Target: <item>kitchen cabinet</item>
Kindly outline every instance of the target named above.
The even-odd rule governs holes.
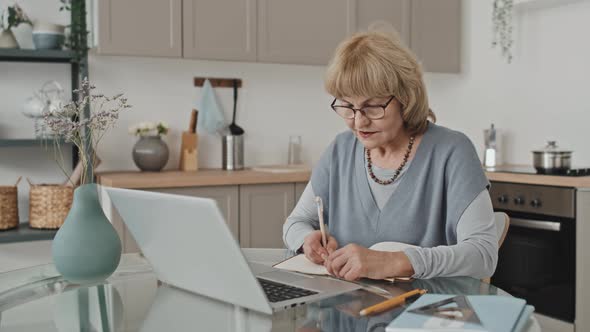
[[[284,246],[282,239],[282,228],[286,219],[293,209],[295,202],[295,192],[293,183],[280,183],[277,184],[244,185],[240,186],[240,243],[241,247],[265,248],[283,248]]]
[[[288,0],[258,0],[257,16],[258,26],[258,47],[257,58],[259,62],[299,64],[318,65],[323,65],[327,64],[337,45],[356,30],[356,0],[325,0],[321,1],[307,0],[292,1]]]
[[[300,198],[308,183],[306,182],[301,182],[299,183],[295,183],[295,205],[296,205]]]
[[[167,171],[151,173],[129,171],[117,172],[103,172],[97,174],[97,183],[104,187],[109,187],[151,191],[181,195],[212,198],[216,201],[233,235],[243,247],[268,247],[283,248],[282,235],[282,226],[295,205],[295,198],[301,195],[311,175],[311,169],[304,169],[291,172],[272,173],[247,169],[239,171],[227,171],[219,169],[201,169],[197,172]],[[108,195],[104,189],[101,198],[103,208],[123,241],[124,252],[137,252],[138,248],[109,199]],[[175,212],[170,212],[172,218]]]
[[[461,56],[461,0],[411,0],[411,21],[410,46],[424,66],[424,70],[428,72],[460,72]]]
[[[215,186],[197,187],[175,188],[166,188],[148,189],[150,191],[180,195],[209,198],[214,199],[236,240],[238,240],[239,230],[239,215],[238,211],[239,207],[238,202],[239,197],[238,192],[238,185],[232,186]],[[127,253],[140,252],[139,247],[116,211],[111,212],[112,219],[111,221],[120,236],[123,244],[123,252]],[[198,216],[195,216],[195,222],[199,222]],[[174,217],[173,211],[170,218]]]
[[[98,2],[99,54],[178,57],[201,59],[293,64],[322,65],[327,64],[337,45],[344,39],[357,31],[364,31],[374,22],[387,22],[398,30],[402,39],[416,54],[427,72],[460,72],[462,0],[325,0],[320,2],[311,0],[165,0],[103,0]]]
[[[165,188],[151,188],[146,190],[163,193],[210,198],[215,200],[234,237],[239,242],[241,247],[272,248],[283,248],[282,233],[282,227],[286,219],[292,211],[296,203],[296,198],[300,197],[307,183],[299,182],[295,183],[282,183],[216,186]],[[115,209],[111,207],[111,210],[106,214],[111,216],[110,220],[120,236],[123,246],[123,253],[140,252],[138,245]],[[195,217],[195,222],[199,222],[198,217]],[[175,217],[172,212],[171,218]]]
[[[357,30],[364,31],[372,24],[378,22],[385,22],[391,24],[399,33],[401,38],[415,54],[424,67],[425,72],[447,72],[451,73],[460,71],[461,35],[461,0],[378,0],[364,1],[357,1]]]
[[[411,5],[410,0],[373,0],[367,1],[359,0],[357,3],[357,30],[361,31],[365,31],[373,24],[377,22],[385,22],[393,26],[399,33],[402,40],[409,46],[410,34],[410,27],[411,23],[410,19],[411,9]]]
[[[182,0],[127,0],[123,1],[113,0],[99,0],[98,5],[98,54],[176,57],[182,57],[182,28],[181,23]]]
[[[243,61],[256,61],[257,30],[256,19],[256,11],[257,5],[256,0],[183,0],[183,58]]]
[[[150,189],[150,191],[188,196],[209,198],[215,200],[223,216],[236,240],[239,240],[239,215],[238,211],[239,207],[239,192],[237,184],[232,186],[214,186],[198,187],[176,188],[168,188]],[[197,223],[199,218],[194,218]]]

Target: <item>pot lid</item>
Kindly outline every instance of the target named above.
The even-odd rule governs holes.
[[[556,141],[548,141],[546,146],[544,148],[532,151],[535,153],[572,153],[572,151],[570,150],[565,150],[558,147]]]

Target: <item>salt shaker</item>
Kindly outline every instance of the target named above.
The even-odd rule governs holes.
[[[496,129],[493,123],[490,128],[484,130],[484,141],[485,145],[484,156],[484,160],[483,164],[485,168],[493,168],[500,164],[501,164],[501,160],[499,150],[499,138]]]

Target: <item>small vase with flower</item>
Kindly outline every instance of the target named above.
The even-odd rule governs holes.
[[[75,189],[72,206],[63,224],[57,233],[52,243],[52,256],[56,267],[66,280],[76,283],[89,283],[104,280],[114,272],[119,263],[122,250],[120,238],[103,211],[99,198],[97,185],[94,181],[93,167],[96,163],[97,157],[95,152],[98,144],[108,129],[113,127],[121,111],[130,108],[122,94],[110,97],[93,92],[95,88],[84,78],[80,90],[74,90],[77,99],[62,106],[53,111],[44,113],[44,121],[55,134],[54,146],[58,163],[67,176],[63,159],[58,157],[62,155],[60,141],[72,142],[78,149],[81,168],[80,185]]]
[[[134,146],[132,154],[134,162],[139,169],[143,171],[147,171],[156,172],[161,171],[168,161],[169,157],[169,149],[166,143],[160,138],[168,133],[169,127],[166,123],[161,121],[156,123],[152,122],[142,122],[129,128],[129,133],[140,137]]]
[[[22,9],[17,3],[12,6],[8,6],[5,11],[0,12],[0,48],[18,48],[19,46],[16,39],[12,29],[17,27],[21,24],[27,24],[32,25],[31,21]]]

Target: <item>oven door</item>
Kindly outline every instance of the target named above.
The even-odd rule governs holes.
[[[499,259],[496,271],[492,278],[492,283],[516,297],[524,298],[530,304],[535,305],[535,312],[573,323],[575,314],[575,220],[567,218],[540,217],[528,214],[507,212],[510,216],[510,227],[506,238],[499,252]]]

